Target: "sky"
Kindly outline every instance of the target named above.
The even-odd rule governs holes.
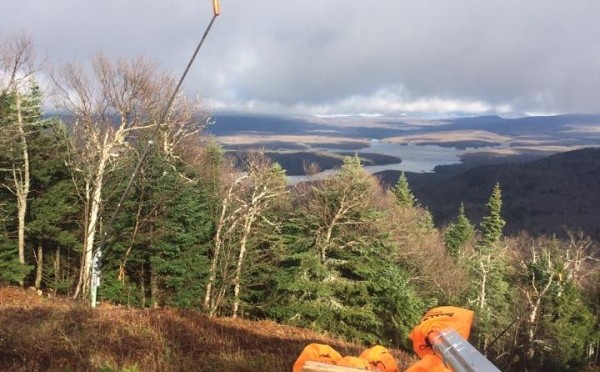
[[[488,114],[511,115],[600,112],[600,1],[594,0],[295,0],[221,0],[221,12],[185,83],[185,94],[201,97],[211,111],[298,115],[475,115]],[[145,55],[176,76],[181,74],[212,15],[212,0],[0,0],[0,39],[25,30],[34,38],[37,53],[56,66],[76,59],[84,63],[100,51],[111,57],[134,57]]]

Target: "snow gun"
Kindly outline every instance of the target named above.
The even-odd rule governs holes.
[[[405,371],[407,372],[500,372],[497,368],[467,341],[474,315],[472,311],[455,307],[446,306],[432,309],[423,316],[421,323],[416,326],[409,336],[413,343],[413,349],[421,359]],[[400,372],[395,360],[386,348],[378,346],[366,350],[358,357],[343,357],[328,345],[310,344],[301,353],[293,367],[292,372],[349,372],[363,370],[394,372]]]
[[[440,372],[452,371],[457,372],[499,372],[500,370],[489,361],[474,347],[468,341],[474,313],[469,310],[456,307],[445,306],[432,309],[423,316],[421,323],[414,328],[409,337],[413,342],[413,350],[422,359],[405,371],[408,372],[423,372],[427,371]]]

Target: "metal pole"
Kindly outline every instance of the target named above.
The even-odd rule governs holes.
[[[438,332],[430,332],[428,339],[434,351],[443,361],[445,366],[455,372],[501,372],[474,347],[459,334],[454,330],[449,328]]]
[[[150,141],[144,149],[137,163],[126,187],[118,203],[116,208],[103,233],[102,238],[93,257],[100,257],[109,235],[112,231],[112,228],[132,187],[136,177],[147,157],[154,142]],[[216,18],[220,13],[219,0],[213,0],[213,16],[202,37],[185,69],[181,77],[155,127],[155,135],[158,135],[160,131],[160,125],[164,122],[187,75],[214,22]],[[98,267],[96,278],[92,278],[91,286],[91,307],[95,309],[96,305],[97,292],[100,282],[100,271]],[[92,277],[94,276],[94,270],[92,270]]]

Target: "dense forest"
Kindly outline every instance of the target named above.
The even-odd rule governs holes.
[[[97,300],[134,307],[187,307],[212,316],[269,319],[368,344],[379,343],[409,350],[408,333],[428,308],[446,304],[470,308],[477,313],[471,341],[502,370],[577,370],[596,363],[599,346],[598,318],[600,294],[596,243],[582,233],[572,232],[568,239],[522,234],[504,237],[501,183],[490,189],[486,215],[477,225],[469,220],[461,206],[452,222],[442,229],[435,228],[429,211],[416,200],[404,175],[390,190],[363,169],[359,157],[345,157],[339,172],[327,179],[288,186],[283,169],[260,152],[249,153],[237,167],[214,140],[201,134],[208,117],[201,104],[179,95],[167,116],[161,113],[175,85],[173,79],[144,58],[114,61],[98,54],[88,66],[72,63],[54,68],[49,91],[41,91],[33,46],[27,37],[6,40],[0,52],[0,284],[33,287],[58,296],[89,299],[95,258],[99,258],[100,283]],[[48,119],[42,109],[54,104],[65,116]],[[141,168],[124,200],[120,200],[137,165]],[[101,239],[107,239],[100,257],[97,250]],[[148,156],[139,164],[140,156],[150,146]],[[117,206],[122,211],[111,221]]]

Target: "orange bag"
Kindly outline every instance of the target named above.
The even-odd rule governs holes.
[[[442,359],[434,355],[425,355],[421,360],[410,367],[404,372],[452,372],[448,369],[444,366]]]
[[[339,360],[337,364],[338,366],[342,366],[360,369],[367,370],[372,370],[368,361],[359,357],[347,356]]]
[[[427,355],[435,355],[427,339],[429,333],[436,331],[440,331],[447,328],[451,328],[460,334],[464,339],[468,339],[474,315],[473,311],[456,307],[445,306],[432,309],[426,313],[422,319],[421,323],[414,328],[409,337],[413,342],[413,348],[416,354],[420,357]]]
[[[393,372],[398,372],[399,370],[395,359],[390,353],[387,349],[379,345],[373,347],[362,352],[359,357],[368,361],[372,369],[376,371]]]
[[[304,349],[297,359],[293,366],[292,372],[301,372],[305,362],[309,361],[313,361],[323,363],[336,365],[339,360],[343,359],[341,355],[331,347],[327,345],[312,343],[305,347]]]

